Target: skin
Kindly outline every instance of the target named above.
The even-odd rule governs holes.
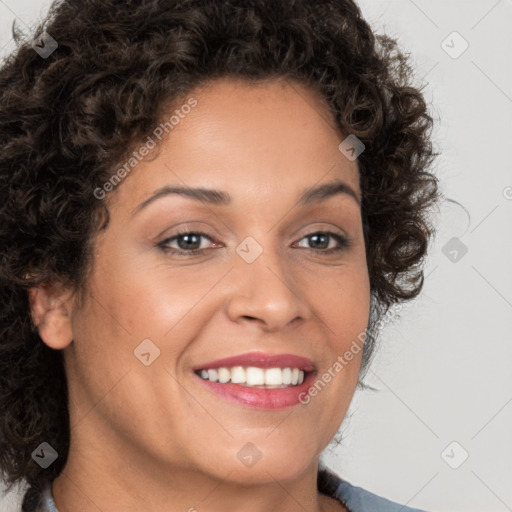
[[[110,213],[109,227],[96,237],[92,270],[83,307],[79,307],[72,290],[54,284],[31,289],[32,316],[46,345],[64,351],[70,398],[71,444],[67,465],[51,487],[59,512],[94,511],[205,511],[284,512],[345,510],[338,502],[317,492],[318,457],[340,427],[355,390],[362,351],[309,402],[280,410],[259,410],[230,402],[210,392],[192,372],[194,365],[248,352],[290,353],[312,359],[321,376],[368,326],[370,292],[360,206],[349,194],[340,194],[303,207],[295,205],[303,189],[336,180],[344,181],[361,198],[357,163],[347,160],[337,148],[344,136],[338,132],[320,96],[301,84],[274,80],[256,85],[222,78],[189,94],[199,102],[158,147],[158,157],[142,161],[106,200]],[[209,205],[176,194],[162,197],[133,215],[135,208],[164,185],[212,188],[230,193],[231,205]],[[184,227],[209,235],[187,243],[208,250],[192,257],[183,238],[167,243],[186,255],[177,257],[156,246]],[[134,349],[147,337],[160,349],[160,356],[147,367],[134,356]],[[339,245],[332,237],[316,243],[307,236],[329,230],[348,236],[351,246],[329,255],[325,250]],[[250,235],[264,250],[250,265],[236,253],[237,246]],[[249,441],[263,454],[252,468],[242,464],[236,454]]]

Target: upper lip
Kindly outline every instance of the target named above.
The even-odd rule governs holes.
[[[315,371],[315,365],[310,359],[291,354],[266,354],[262,352],[252,352],[226,358],[220,359],[195,366],[193,369],[195,371],[203,369],[216,369],[222,367],[230,368],[235,366],[269,368],[297,368],[304,371]]]

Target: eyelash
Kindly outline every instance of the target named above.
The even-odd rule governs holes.
[[[179,256],[188,257],[199,255],[210,249],[195,249],[187,251],[188,250],[169,248],[167,244],[185,235],[197,235],[213,241],[211,237],[205,233],[198,231],[192,231],[184,229],[177,232],[175,235],[160,242],[157,245],[163,252]],[[330,236],[338,242],[339,247],[328,249],[310,249],[306,248],[306,250],[316,253],[330,254],[339,252],[351,248],[351,241],[344,236],[338,233],[330,231],[316,231],[304,236],[301,240],[311,236],[320,234]]]

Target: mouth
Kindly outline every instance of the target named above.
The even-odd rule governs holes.
[[[292,368],[291,367],[281,368],[277,367],[271,368],[263,368],[252,366],[246,367],[236,366],[231,368],[223,367],[216,369],[202,369],[195,372],[198,376],[205,380],[222,384],[231,383],[246,387],[257,388],[278,389],[297,386],[303,384],[307,372],[296,367]]]
[[[301,402],[301,397],[311,385],[317,372],[315,367],[311,360],[290,354],[270,355],[257,352],[242,355],[206,363],[194,368],[194,373],[199,379],[201,383],[218,396],[242,406],[263,409],[277,409],[296,405]]]

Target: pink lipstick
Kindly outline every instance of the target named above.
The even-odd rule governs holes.
[[[217,360],[197,365],[193,369],[201,383],[214,393],[223,398],[243,406],[264,409],[278,409],[296,405],[301,402],[300,398],[305,396],[307,390],[312,384],[317,372],[314,363],[309,359],[291,354],[267,354],[260,352],[253,352]]]

